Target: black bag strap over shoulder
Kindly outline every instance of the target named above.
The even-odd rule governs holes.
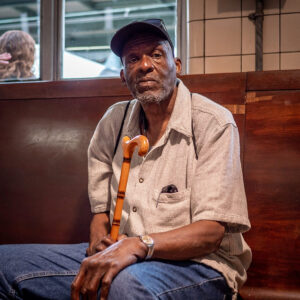
[[[198,156],[197,147],[195,135],[194,130],[194,126],[193,117],[192,120],[192,139],[194,147],[196,158],[198,161]],[[193,94],[191,93],[190,92],[191,101],[192,103],[193,98]]]
[[[115,145],[113,156],[114,157],[116,153],[120,139],[123,128],[127,113],[129,106],[131,101],[128,101],[128,102],[125,109],[123,118],[121,124],[118,134]]]

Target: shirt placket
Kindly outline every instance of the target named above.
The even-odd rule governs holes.
[[[134,195],[131,207],[131,212],[133,215],[136,213],[140,215],[143,211],[143,201],[146,201],[145,197],[147,196],[147,187],[149,183],[150,178],[149,177],[150,169],[151,169],[149,160],[148,162],[146,157],[145,157],[142,162],[141,164],[136,171],[135,182]]]

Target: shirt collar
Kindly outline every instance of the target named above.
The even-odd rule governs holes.
[[[187,136],[187,137],[191,137],[192,135],[192,131],[191,106],[192,108],[191,99],[191,95],[189,91],[182,81],[178,79],[179,81],[177,95],[175,103],[171,117],[168,124],[167,129],[173,129],[180,133]]]
[[[191,106],[192,108],[191,99],[191,95],[189,91],[182,81],[178,79],[179,82],[178,87],[177,94],[174,107],[166,131],[168,132],[173,129],[182,134],[188,137],[192,137],[192,121]],[[135,99],[133,102],[133,107],[130,113],[129,118],[126,129],[127,130],[126,134],[132,138],[136,135],[140,134],[139,121],[141,106],[140,102]]]

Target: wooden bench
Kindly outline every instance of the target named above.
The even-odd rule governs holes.
[[[130,93],[119,79],[95,79],[91,80],[70,80],[55,82],[41,82],[0,84],[0,243],[72,243],[88,241],[89,223],[91,217],[87,193],[87,163],[86,152],[90,139],[98,121],[109,106],[117,101],[131,98]],[[300,206],[300,71],[285,71],[200,75],[184,75],[182,79],[192,92],[199,92],[232,110],[239,129],[241,141],[241,155],[252,230],[245,234],[245,238],[253,250],[253,261],[248,273],[248,281],[241,291],[241,296],[245,299],[300,299],[300,265],[299,244],[300,224],[299,218]]]

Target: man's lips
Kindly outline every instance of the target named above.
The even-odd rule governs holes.
[[[143,83],[141,84],[146,83],[156,82],[158,81],[152,78],[145,78],[137,80],[137,84],[140,84]]]
[[[158,85],[159,81],[152,77],[146,77],[141,78],[137,78],[136,81],[135,86],[137,90],[141,93],[148,91],[153,90],[158,88]]]

